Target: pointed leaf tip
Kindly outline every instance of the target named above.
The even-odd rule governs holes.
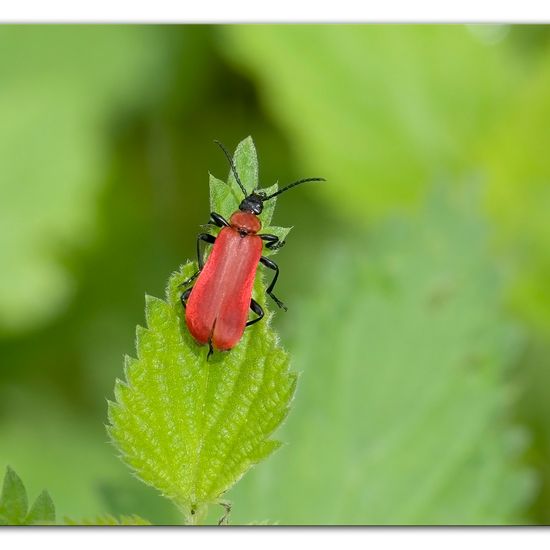
[[[55,524],[55,509],[54,504],[49,494],[46,490],[43,490],[37,498],[27,516],[25,523],[28,525],[40,525]]]
[[[2,516],[7,520],[8,524],[14,525],[23,524],[28,508],[28,503],[26,490],[22,481],[13,469],[9,466],[7,466],[0,498],[0,516]]]

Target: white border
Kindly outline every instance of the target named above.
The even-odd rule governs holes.
[[[550,537],[550,531],[546,528],[347,528],[293,528],[271,527],[239,528],[165,528],[145,527],[123,528],[118,527],[92,528],[88,527],[74,528],[0,528],[0,541],[5,548],[18,548],[24,543],[34,544],[42,550],[75,550],[96,550],[100,548],[116,548],[123,544],[125,548],[135,550],[143,548],[182,549],[265,550],[277,550],[296,547],[309,549],[336,548],[376,550],[380,549],[459,550],[486,550],[493,547],[502,550],[522,548],[533,550],[547,550]]]
[[[235,23],[239,22],[254,23],[279,22],[283,23],[304,22],[400,22],[474,22],[525,23],[550,22],[550,3],[546,0],[523,0],[519,1],[501,0],[464,0],[449,2],[438,0],[386,0],[379,2],[364,0],[313,1],[281,0],[258,1],[248,0],[117,0],[76,1],[72,0],[20,0],[2,2],[0,9],[0,21],[10,23],[37,22],[78,22],[93,23],[110,22],[133,23]]]

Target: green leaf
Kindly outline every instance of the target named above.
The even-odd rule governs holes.
[[[136,515],[123,515],[118,518],[109,514],[102,514],[104,515],[99,515],[93,518],[87,518],[77,521],[67,517],[64,518],[64,524],[76,526],[76,525],[91,526],[135,526],[152,525],[149,521]]]
[[[255,147],[250,135],[238,144],[233,156],[233,161],[240,179],[248,194],[250,194],[259,187],[259,173],[257,157]],[[228,180],[228,185],[237,190],[242,197],[242,191],[235,180],[233,172],[229,169]]]
[[[523,348],[522,332],[503,317],[501,281],[490,259],[486,229],[467,196],[436,196],[416,218],[389,221],[376,229],[368,240],[364,237],[340,242],[328,251],[308,299],[294,306],[299,318],[293,320],[293,364],[301,372],[300,398],[285,431],[285,438],[300,443],[283,449],[265,468],[248,476],[234,491],[234,523],[243,523],[253,517],[270,517],[284,524],[507,524],[523,521],[522,513],[533,494],[533,477],[519,462],[526,436],[508,417],[512,399],[506,373]]]
[[[269,226],[265,233],[275,234],[278,237],[280,241],[284,241],[288,235],[292,228],[283,227],[275,226]],[[262,255],[269,255],[269,253],[275,253],[278,251],[276,250],[271,251],[265,247]]]
[[[8,465],[4,478],[2,492],[0,498],[0,525],[32,525],[41,524],[43,525],[55,523],[55,510],[53,502],[47,491],[44,491],[39,495],[28,513],[27,514],[28,504],[27,493],[24,484],[18,475]]]
[[[236,211],[240,202],[242,199],[242,192],[232,188],[226,183],[210,174],[209,178],[210,196],[210,212],[216,212],[228,219],[232,213]]]
[[[4,478],[2,492],[0,498],[0,515],[7,524],[14,525],[20,525],[25,523],[25,518],[27,514],[28,503],[26,491],[22,481],[16,473],[8,465]]]
[[[296,384],[296,376],[288,370],[288,357],[278,344],[278,339],[270,325],[271,313],[265,308],[265,285],[260,275],[255,282],[254,297],[266,310],[265,320],[248,328],[238,345],[228,353],[217,353],[208,361],[208,348],[197,346],[186,328],[183,308],[180,301],[181,284],[196,271],[195,263],[187,263],[169,278],[166,301],[146,295],[146,312],[147,328],[137,327],[137,359],[127,357],[125,363],[125,381],[116,380],[115,401],[109,403],[109,422],[108,431],[122,458],[141,480],[157,489],[179,507],[189,524],[203,521],[209,504],[219,502],[222,495],[255,464],[270,455],[281,443],[269,437],[286,417]],[[243,169],[243,181],[249,190],[257,183],[256,156],[253,141],[249,138],[240,144],[235,155],[237,169]],[[224,192],[232,186],[211,177],[212,209],[226,215],[235,207],[233,193]],[[273,228],[283,236],[289,231],[282,228]]]
[[[261,190],[268,195],[277,191],[278,183],[268,187],[259,189],[258,184],[258,161],[255,146],[250,136],[239,143],[233,156],[233,160],[240,179],[249,194],[256,190]],[[230,170],[227,184],[210,174],[210,211],[219,213],[227,219],[238,209],[243,198],[243,193]],[[275,234],[284,240],[291,228],[285,228],[270,226],[277,199],[275,198],[266,202],[262,213],[259,217],[262,223],[262,233]],[[264,255],[273,254],[277,251],[265,248]]]
[[[260,216],[260,218],[264,227],[262,232],[266,233],[268,232],[272,233],[270,224],[272,219],[273,214],[276,206],[277,198],[273,198],[265,202],[262,213]],[[274,193],[278,190],[278,184],[276,183],[271,186],[261,190],[266,193],[267,196]],[[290,229],[287,230],[290,231]]]
[[[48,492],[45,489],[37,498],[27,516],[24,522],[28,525],[40,525],[55,524],[55,506]]]
[[[222,214],[225,217],[229,218],[232,213],[238,210],[239,205],[244,197],[243,192],[237,183],[231,170],[229,170],[227,183],[210,175],[210,206],[212,211]],[[251,194],[254,190],[258,188],[258,164],[257,155],[254,143],[250,136],[239,143],[233,155],[233,161],[240,180],[247,192],[247,194]]]

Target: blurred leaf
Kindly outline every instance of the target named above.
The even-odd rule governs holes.
[[[167,74],[164,67],[165,43],[154,27],[126,26],[15,26],[0,28],[0,119],[0,250],[0,331],[20,331],[43,323],[64,308],[74,291],[74,282],[61,263],[68,249],[88,243],[94,238],[96,201],[108,164],[108,135],[114,114],[121,118],[129,110],[158,95]]]
[[[176,525],[181,523],[181,515],[171,502],[164,498],[153,488],[144,484],[134,476],[128,476],[127,468],[117,459],[122,471],[118,477],[103,481],[99,488],[103,503],[102,510],[114,516],[125,515],[137,513],[140,517],[145,517],[154,524],[161,525]],[[109,452],[113,455],[112,445],[108,445]]]
[[[64,518],[64,523],[67,525],[104,526],[121,526],[119,525],[127,526],[152,525],[149,521],[136,515],[121,516],[118,518],[109,514],[104,514],[92,518],[88,518],[77,521],[67,517]]]
[[[516,386],[520,388],[518,408],[518,415],[521,421],[529,426],[532,436],[532,443],[529,450],[529,464],[535,466],[540,475],[541,482],[536,495],[536,499],[533,503],[530,510],[533,524],[542,525],[550,525],[550,424],[548,420],[550,416],[550,401],[548,397],[548,389],[550,385],[550,343],[539,334],[532,338],[517,374]]]
[[[510,271],[516,279],[513,291],[513,302],[517,309],[534,324],[550,334],[550,298],[547,291],[550,278],[550,226],[548,222],[550,206],[550,133],[547,128],[550,117],[550,48],[546,47],[539,59],[535,75],[523,88],[509,111],[481,148],[481,154],[489,176],[489,185],[487,193],[487,204],[492,217],[498,224],[497,237],[502,250],[507,254]]]
[[[37,498],[27,515],[28,503],[26,490],[22,481],[18,475],[8,466],[4,478],[2,492],[0,499],[0,525],[41,525],[55,523],[55,509],[52,500],[47,491],[43,491]]]
[[[295,376],[288,372],[288,358],[278,345],[276,337],[267,320],[248,329],[237,346],[228,353],[217,353],[207,361],[208,347],[198,347],[185,326],[180,298],[181,283],[195,271],[195,264],[188,263],[170,278],[167,291],[167,302],[148,296],[146,300],[147,329],[138,327],[136,344],[138,359],[127,358],[125,368],[126,382],[117,381],[115,389],[116,402],[109,404],[109,434],[122,455],[122,459],[143,481],[159,490],[182,510],[188,523],[192,523],[206,514],[208,504],[214,503],[252,466],[270,455],[281,443],[268,438],[286,416],[295,385]],[[264,283],[258,282],[255,289],[263,296]]]
[[[19,402],[24,404],[26,411],[19,411],[14,404],[15,416],[0,424],[0,466],[7,463],[16,464],[28,486],[39,486],[45,480],[49,493],[55,497],[57,517],[93,517],[105,512],[116,515],[136,513],[150,518],[154,523],[169,524],[177,521],[178,516],[171,511],[173,507],[158,495],[127,474],[127,470],[116,457],[103,429],[104,418],[97,418],[92,422],[85,418],[78,418],[72,411],[45,400],[44,396],[32,395],[27,397],[19,395]],[[117,501],[105,494],[105,486],[117,491]]]
[[[0,498],[0,515],[7,524],[14,525],[24,524],[24,521],[27,514],[28,503],[26,491],[22,481],[16,473],[8,466],[4,478],[2,492]]]
[[[93,423],[86,419],[78,418],[73,411],[47,399],[45,395],[17,393],[11,397],[3,395],[13,413],[0,424],[0,464],[15,464],[29,487],[36,486],[45,482],[49,491],[55,498],[56,509],[59,517],[66,515],[91,516],[108,510],[97,488],[104,480],[123,476],[127,473],[114,455],[103,430],[100,419]],[[130,512],[139,512],[137,501]]]
[[[250,475],[234,491],[235,523],[247,521],[252,514],[291,524],[504,524],[518,522],[532,491],[532,476],[518,465],[518,454],[524,446],[524,432],[511,427],[506,412],[512,396],[505,382],[505,370],[516,358],[522,342],[520,333],[502,318],[500,282],[489,260],[484,224],[465,212],[473,212],[471,199],[437,197],[412,221],[394,221],[378,228],[369,241],[354,240],[348,245],[339,242],[323,262],[308,301],[293,309],[302,313],[294,322],[293,366],[303,372],[294,414],[285,431],[285,438],[292,442],[271,461],[269,467]]]
[[[318,188],[342,214],[361,221],[418,198],[437,176],[471,169],[472,153],[496,120],[517,84],[518,72],[501,45],[506,33],[500,33],[501,42],[488,42],[465,26],[302,25],[237,25],[225,27],[229,48],[225,42],[222,53],[254,79],[267,108],[287,133],[293,149],[306,168],[321,174],[332,183]]]
[[[55,506],[48,492],[44,490],[37,498],[26,518],[26,524],[31,525],[40,525],[55,524]]]

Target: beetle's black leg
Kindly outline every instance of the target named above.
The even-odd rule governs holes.
[[[187,300],[192,290],[192,288],[189,288],[181,294],[180,299],[184,309],[186,308]]]
[[[213,347],[212,342],[210,339],[208,343],[209,347],[209,350],[207,356],[207,361],[209,361],[210,357],[213,355],[214,351]]]
[[[210,215],[211,223],[219,227],[229,227],[230,225],[228,221],[222,216],[219,214],[215,212],[211,212]]]
[[[264,312],[261,306],[253,299],[251,299],[250,308],[258,317],[247,322],[246,325],[247,327],[250,326],[259,321],[264,317]]]
[[[214,244],[216,237],[207,233],[200,233],[197,237],[197,258],[199,269],[187,280],[180,284],[180,286],[186,286],[198,276],[203,267],[204,263],[203,257],[200,251],[200,242],[201,240],[209,244]],[[230,225],[225,218],[213,211],[210,215],[210,221],[207,225],[215,225],[219,227],[229,227]]]
[[[283,302],[278,299],[272,292],[278,278],[279,274],[279,268],[277,264],[271,260],[263,256],[260,258],[260,262],[265,266],[275,271],[275,275],[272,280],[266,291],[266,292],[275,302],[278,306],[286,311],[287,309]]]
[[[215,244],[216,237],[207,233],[202,233],[197,236],[196,248],[197,252],[197,260],[199,269],[189,278],[180,284],[179,286],[186,286],[196,278],[199,274],[203,267],[204,263],[203,257],[201,253],[200,246],[201,241],[211,244]]]
[[[281,241],[278,236],[271,234],[261,234],[257,236],[259,236],[262,240],[266,241],[266,248],[272,250],[276,250],[282,247],[286,244],[286,241]]]
[[[216,226],[221,228],[226,227],[230,227],[230,223],[221,215],[215,212],[211,212],[209,221],[207,223],[202,225],[201,227]]]
[[[198,270],[189,278],[184,281],[177,286],[181,287],[184,287],[191,283],[200,273],[200,270]]]
[[[197,257],[199,272],[201,271],[204,265],[204,259],[200,249],[200,240],[209,244],[214,244],[216,240],[216,237],[207,233],[202,233],[197,236]]]

